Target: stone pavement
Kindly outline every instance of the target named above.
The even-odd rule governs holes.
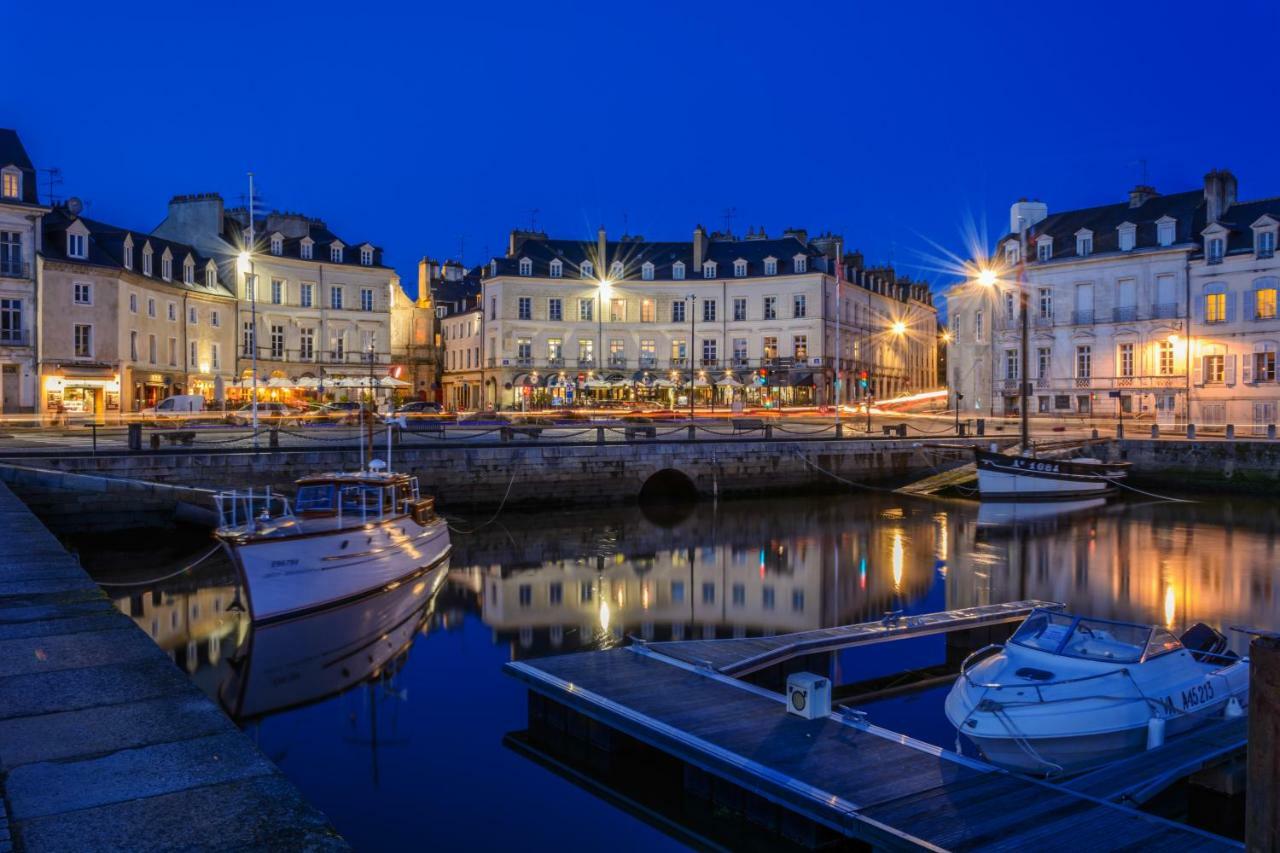
[[[307,803],[289,781],[129,618],[117,611],[77,562],[8,488],[0,483],[0,792],[0,851],[171,850],[265,849],[345,850],[347,846],[322,813]]]

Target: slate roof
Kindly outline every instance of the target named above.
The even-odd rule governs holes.
[[[37,182],[36,171],[16,131],[11,129],[0,129],[0,167],[13,166],[23,171],[22,190],[22,197],[18,203],[38,205]],[[5,203],[16,203],[11,199],[4,199]]]
[[[433,305],[446,308],[446,317],[477,309],[479,296],[481,291],[481,277],[482,267],[475,267],[459,279],[450,280],[442,278],[436,278],[430,282],[430,293]]]
[[[387,268],[383,262],[383,250],[370,241],[354,242],[342,239],[328,228],[321,220],[307,219],[308,235],[313,242],[311,259],[304,259],[301,252],[304,237],[284,237],[279,257],[283,257],[365,268]],[[241,245],[242,235],[247,226],[244,209],[231,209],[224,216],[223,239],[233,246]],[[268,227],[266,218],[255,220],[255,232],[256,252],[270,256],[270,239],[275,230]],[[360,247],[367,242],[373,247],[373,262],[369,265],[360,264]],[[344,249],[342,262],[335,262],[330,259],[330,249],[335,242],[341,243]]]
[[[89,264],[124,271],[124,246],[126,237],[132,235],[134,250],[132,273],[176,289],[224,297],[234,297],[234,293],[222,282],[220,269],[215,288],[205,286],[205,269],[210,259],[201,256],[189,245],[151,236],[147,232],[127,229],[72,214],[63,206],[58,206],[45,216],[43,222],[43,256],[51,260]],[[67,255],[66,229],[78,220],[88,229],[87,258],[72,258]],[[161,259],[166,248],[170,250],[173,260],[173,276],[169,282],[161,277]],[[144,277],[142,264],[143,248],[149,241],[153,252],[153,275]],[[189,254],[192,258],[195,268],[195,284],[187,284],[183,279],[183,263]]]
[[[1176,219],[1174,243],[1194,246],[1190,257],[1197,258],[1203,254],[1203,240],[1201,233],[1207,225],[1204,191],[1198,189],[1148,199],[1136,208],[1125,202],[1051,214],[1032,228],[1028,237],[1028,263],[1039,263],[1035,239],[1046,234],[1052,236],[1052,260],[1078,257],[1076,232],[1084,228],[1093,231],[1093,255],[1119,252],[1119,226],[1126,221],[1136,226],[1135,249],[1157,247],[1157,221],[1166,216]],[[1230,229],[1227,254],[1253,251],[1253,233],[1250,226],[1266,213],[1280,220],[1280,197],[1256,201],[1238,202],[1230,206],[1219,222]],[[1010,233],[1000,239],[1000,248],[1009,240],[1017,241],[1017,234]]]
[[[760,240],[708,240],[703,259],[717,263],[716,278],[734,278],[733,263],[740,258],[747,261],[747,276],[764,276],[764,260],[771,256],[779,260],[778,275],[791,272],[790,261],[798,254],[811,259],[824,257],[819,251],[793,236]],[[642,266],[647,262],[654,263],[654,280],[674,280],[673,269],[677,262],[684,262],[686,279],[702,278],[702,271],[693,267],[693,242],[657,242],[622,240],[606,242],[607,262],[623,261],[626,278],[640,279]],[[519,275],[519,260],[529,258],[533,263],[532,276],[549,277],[552,260],[562,260],[564,278],[579,278],[582,262],[596,263],[597,242],[530,238],[521,242],[513,256],[494,258],[498,275]],[[811,272],[822,268],[812,259],[808,265]],[[596,269],[597,275],[608,271]]]

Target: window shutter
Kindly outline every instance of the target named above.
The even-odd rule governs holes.
[[[1244,293],[1243,319],[1247,320],[1251,320],[1255,319],[1257,315],[1256,306],[1256,290],[1249,290]]]
[[[1252,370],[1254,357],[1252,354],[1246,354],[1243,360],[1242,367],[1242,384],[1250,384],[1253,380]]]
[[[1193,384],[1199,386],[1204,384],[1204,372],[1205,357],[1199,357],[1194,360],[1193,364],[1194,368],[1193,373]]]
[[[1236,294],[1232,292],[1228,292],[1225,299],[1226,311],[1226,322],[1231,323],[1236,320],[1235,311]]]
[[[1232,387],[1236,382],[1237,355],[1231,354],[1226,356],[1225,361],[1225,384]]]
[[[1204,323],[1206,312],[1206,295],[1201,294],[1193,298],[1193,306],[1194,320],[1198,323]]]

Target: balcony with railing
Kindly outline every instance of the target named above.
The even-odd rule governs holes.
[[[658,363],[657,356],[650,354],[642,354],[639,358],[639,367],[642,369],[653,369],[657,367]]]
[[[1119,306],[1113,308],[1112,315],[1113,322],[1131,322],[1137,319],[1137,306]]]
[[[1152,305],[1150,315],[1151,319],[1166,319],[1177,318],[1180,316],[1178,303],[1157,303]]]
[[[1052,314],[1045,315],[1043,314],[1036,314],[1033,319],[1033,323],[1036,328],[1045,328],[1052,327],[1054,323]]]
[[[31,339],[29,333],[23,329],[0,329],[0,347],[25,347],[31,345]]]
[[[621,354],[609,354],[607,361],[607,366],[611,368],[625,368],[628,362],[626,356]]]
[[[1095,312],[1091,309],[1077,309],[1072,311],[1072,324],[1077,325],[1089,325],[1095,323]]]
[[[530,356],[517,356],[515,362],[517,367],[534,367],[534,359]]]

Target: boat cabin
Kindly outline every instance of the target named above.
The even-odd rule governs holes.
[[[1042,652],[1087,660],[1114,663],[1139,663],[1183,648],[1182,642],[1165,628],[1091,618],[1084,618],[1061,612],[1036,609],[1022,624],[1010,639],[1011,643]]]
[[[221,492],[215,498],[219,510],[221,531],[266,534],[268,527],[275,535],[293,535],[313,529],[334,529],[382,522],[409,515],[416,522],[424,525],[435,519],[434,498],[420,496],[417,478],[406,474],[367,471],[356,473],[329,473],[309,476],[296,481],[297,491],[292,503],[283,495],[269,489]]]

